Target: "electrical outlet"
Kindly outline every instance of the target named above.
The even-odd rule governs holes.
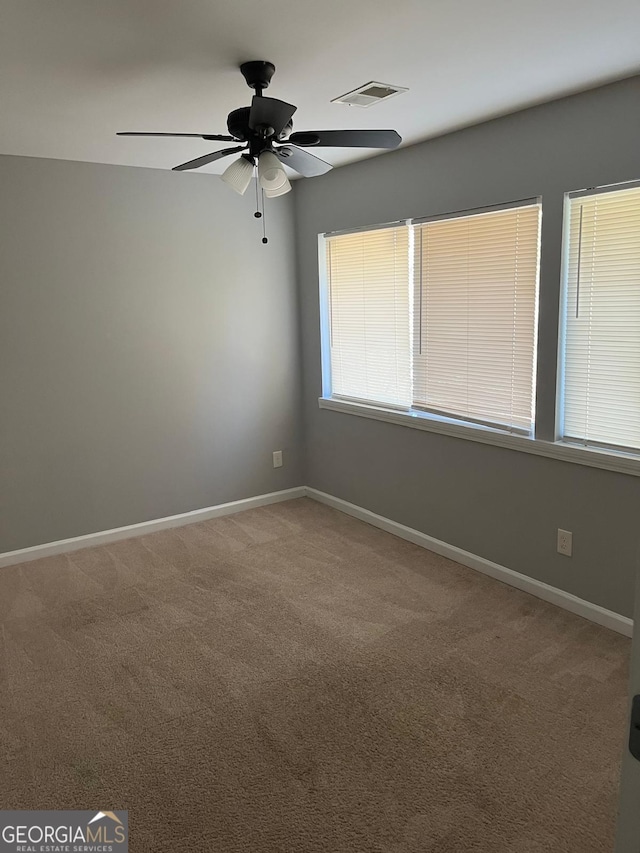
[[[570,557],[572,556],[572,533],[573,532],[561,529],[557,529],[557,551],[561,554]]]
[[[283,466],[283,455],[281,450],[273,452],[273,467],[278,468]]]

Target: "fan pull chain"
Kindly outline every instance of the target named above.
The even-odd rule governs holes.
[[[256,211],[253,216],[258,219],[262,217],[262,212],[261,214],[260,208],[258,188],[258,182],[257,171],[254,166],[255,187],[256,199]]]
[[[262,243],[267,245],[268,239],[266,236],[266,218],[265,214],[264,193],[264,189],[261,190],[262,198],[262,206],[263,214],[262,218],[263,232]]]
[[[264,196],[264,190],[261,188],[259,196],[258,187],[258,180],[256,175],[255,183],[256,201],[256,211],[253,216],[258,219],[262,218],[263,232],[262,243],[267,245],[268,239],[266,236],[266,222]]]

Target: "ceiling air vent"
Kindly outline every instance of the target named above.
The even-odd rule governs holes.
[[[373,81],[330,101],[333,103],[340,103],[364,107],[368,107],[408,90],[407,88],[399,87]]]

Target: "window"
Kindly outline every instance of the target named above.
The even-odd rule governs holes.
[[[325,375],[325,389],[332,398],[356,400],[481,424],[530,435],[533,425],[540,205],[533,201],[502,208],[344,234],[326,235],[327,311],[330,382]]]
[[[546,456],[640,476],[640,181],[568,193],[565,198],[561,310],[551,280],[544,307],[547,326],[560,321],[560,348],[542,360],[544,376],[536,377],[541,205],[536,199],[490,208],[320,236],[323,393],[319,407]],[[555,410],[545,405],[534,433],[536,389],[551,387],[556,364],[558,395]]]
[[[411,398],[409,275],[409,229],[406,225],[328,237],[326,246],[329,295],[332,394],[337,397],[407,407]]]
[[[414,407],[530,434],[533,422],[540,207],[534,204],[486,213],[428,221],[415,228],[414,361]]]
[[[640,185],[622,189],[618,187],[569,195],[567,203],[567,233],[565,243],[564,374],[561,435],[565,441],[578,442],[584,445],[635,451],[640,450]]]

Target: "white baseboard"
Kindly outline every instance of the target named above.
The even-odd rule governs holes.
[[[304,497],[306,493],[305,487],[302,486],[270,493],[158,519],[35,546],[0,554],[0,568],[107,543],[148,534],[162,530],[194,523],[296,498]]]
[[[309,487],[301,486],[167,517],[35,546],[0,554],[0,568],[168,529],[284,501],[307,496],[408,541],[469,567],[626,636],[632,636],[633,623],[631,619],[579,598],[569,593],[495,563],[341,499]]]
[[[399,537],[492,577],[500,581],[560,607],[593,622],[606,627],[631,638],[633,629],[633,620],[542,582],[408,527],[353,504],[307,486],[305,492],[307,496]]]

